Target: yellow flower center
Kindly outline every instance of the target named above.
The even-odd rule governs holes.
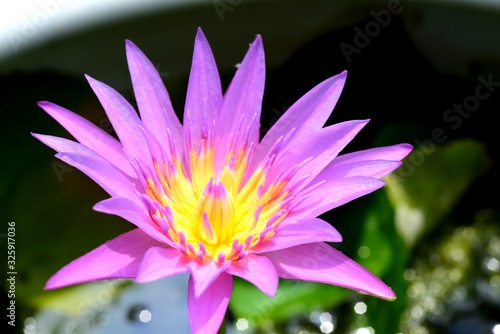
[[[222,169],[216,169],[214,149],[204,149],[201,153],[190,151],[187,171],[180,159],[173,157],[171,161],[162,164],[155,162],[153,176],[147,176],[145,190],[150,206],[149,214],[166,236],[178,245],[183,253],[200,261],[210,259],[219,262],[226,260],[237,260],[245,256],[247,250],[275,235],[275,227],[288,215],[284,201],[289,195],[286,186],[288,182],[284,179],[268,180],[267,174],[270,164],[264,163],[244,182],[248,159],[246,150],[241,150],[236,154],[229,154]]]

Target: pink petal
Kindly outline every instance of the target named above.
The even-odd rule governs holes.
[[[286,219],[279,225],[277,234],[273,237],[255,248],[254,251],[259,253],[273,251],[308,243],[325,242],[342,242],[342,237],[338,231],[330,224],[318,218],[308,218],[295,222],[287,223]]]
[[[64,108],[46,101],[42,101],[37,104],[64,127],[78,142],[94,151],[103,157],[129,176],[135,176],[135,173],[131,167],[130,163],[123,151],[123,148],[120,142],[97,126],[84,118]]]
[[[202,31],[199,28],[196,37],[192,65],[187,92],[184,116],[184,134],[188,149],[199,148],[202,138],[214,135],[214,125],[220,114],[222,107],[223,98],[221,85],[218,71],[213,54],[207,40]]]
[[[153,134],[162,147],[169,148],[167,134],[170,134],[174,140],[178,145],[182,146],[182,126],[172,106],[168,93],[158,72],[153,64],[135,44],[126,39],[126,49],[127,59],[135,96],[143,123],[146,129]]]
[[[74,153],[89,152],[93,152],[97,155],[98,154],[87,147],[81,144],[71,140],[65,138],[48,135],[34,133],[30,133],[36,138],[46,145],[53,149],[59,153]]]
[[[259,162],[262,161],[270,149],[281,136],[285,136],[289,133],[291,129],[296,129],[292,135],[295,141],[299,141],[304,137],[322,128],[330,115],[339,98],[345,83],[347,72],[345,71],[322,82],[308,92],[290,107],[278,120],[266,134],[261,142],[258,146],[250,166],[252,171],[256,168]]]
[[[393,291],[384,283],[378,278],[363,267],[337,250],[323,243],[315,243],[302,245],[274,252],[267,253],[266,255],[274,264],[280,277],[287,279],[296,279],[323,283],[341,286],[385,299],[393,299],[396,297]]]
[[[189,280],[188,291],[188,309],[190,325],[192,334],[217,334],[225,315],[232,290],[233,282],[231,275],[222,273],[199,297],[195,293],[195,285],[192,275]]]
[[[347,178],[337,179],[332,179],[328,180],[314,189],[304,201],[296,208],[292,211],[288,218],[291,219],[298,219],[318,216],[323,213],[348,202],[372,192],[386,185],[383,181],[369,177],[356,176]]]
[[[380,147],[359,151],[354,152],[338,156],[331,164],[336,166],[343,164],[363,161],[378,160],[399,161],[406,157],[410,153],[413,148],[410,144],[399,144],[390,146]]]
[[[310,182],[314,184],[316,181],[344,178],[360,176],[370,177],[379,179],[387,175],[396,169],[401,165],[400,161],[371,160],[371,161],[352,162],[341,164],[331,164],[321,171],[313,181]]]
[[[190,259],[185,259],[183,254],[178,250],[173,248],[157,247],[152,247],[146,252],[142,261],[135,280],[137,282],[148,282],[152,281],[177,274],[189,272],[189,270],[185,263]]]
[[[86,77],[91,87],[98,98],[113,126],[127,154],[133,158],[137,158],[144,163],[151,164],[151,155],[143,130],[141,130],[142,123],[136,112],[127,100],[112,88],[105,84],[86,75]]]
[[[130,222],[135,225],[151,237],[162,243],[166,244],[172,247],[176,246],[161,232],[159,228],[146,213],[144,209],[126,198],[116,197],[101,201],[94,205],[93,209],[99,212],[116,215]]]
[[[266,257],[252,254],[248,254],[245,258],[233,262],[226,270],[226,272],[232,275],[240,277],[250,282],[260,289],[264,293],[272,297],[275,295],[279,283],[278,276],[273,264]]]
[[[366,119],[362,121],[350,121],[339,123],[317,131],[303,138],[298,142],[294,140],[289,143],[288,147],[282,149],[278,156],[276,163],[270,170],[270,177],[271,181],[275,175],[281,172],[282,169],[288,169],[295,164],[299,164],[309,158],[313,158],[305,164],[295,176],[295,180],[299,179],[306,175],[312,180],[318,173],[334,159],[337,155],[356,135],[368,122]]]
[[[187,263],[187,264],[192,275],[191,275],[193,282],[194,293],[196,297],[199,297],[227,268],[231,263],[231,261],[226,261],[222,264],[218,264],[211,260],[209,260],[202,262],[194,261],[194,260]]]
[[[133,201],[139,201],[139,199],[133,190],[133,181],[126,176],[116,167],[92,150],[76,142],[63,138],[38,134],[33,134],[33,136],[43,142],[43,143],[59,152],[56,156],[63,161],[77,168],[88,176],[103,188],[106,192],[112,196],[118,196],[125,197]]]
[[[233,78],[228,89],[225,94],[223,108],[220,117],[220,121],[217,125],[218,149],[218,161],[224,161],[230,145],[234,143],[235,149],[244,148],[251,144],[255,145],[259,142],[260,117],[265,79],[265,59],[263,46],[261,37],[257,36],[251,45]]]
[[[104,279],[123,278],[132,278],[136,276],[143,256],[150,247],[158,246],[159,243],[139,229],[135,229],[119,236],[109,241],[81,257],[73,261],[61,269],[47,281],[45,289],[53,289],[74,284]]]

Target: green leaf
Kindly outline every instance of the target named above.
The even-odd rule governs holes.
[[[328,307],[332,307],[339,304],[352,292],[342,288],[323,284],[299,281],[281,280],[278,290],[274,298],[269,297],[263,293],[254,286],[246,281],[239,279],[235,279],[233,291],[229,306],[232,313],[238,318],[246,318],[251,326],[259,326],[267,322],[271,321],[275,323],[286,320],[298,314]]]
[[[394,210],[391,208],[389,200],[385,192],[377,192],[374,200],[370,209],[361,242],[369,245],[376,253],[363,261],[363,259],[356,259],[362,264],[373,272],[393,289],[397,297],[395,301],[390,302],[376,298],[366,298],[368,323],[375,331],[375,333],[397,333],[401,317],[408,304],[408,299],[407,295],[408,283],[404,278],[404,272],[407,266],[408,254],[403,240],[396,230],[394,222]],[[372,227],[372,225],[376,225],[376,229]],[[384,256],[380,255],[376,256],[376,254],[384,254]]]
[[[432,142],[428,142],[415,149],[405,160],[403,166],[387,178],[389,196],[396,210],[396,226],[410,248],[421,236],[430,231],[443,220],[468,188],[472,182],[488,168],[489,162],[486,149],[483,144],[473,140],[457,140],[438,147]]]
[[[46,293],[42,295],[33,302],[38,309],[51,310],[70,316],[81,316],[83,311],[87,308],[92,308],[96,309],[100,307],[104,307],[111,303],[116,296],[133,283],[129,280],[110,280],[96,281],[67,287]]]

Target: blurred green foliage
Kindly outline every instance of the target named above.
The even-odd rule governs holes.
[[[333,245],[369,269],[392,287],[398,297],[393,303],[344,289],[320,284],[282,280],[276,297],[270,299],[249,283],[236,278],[228,319],[230,329],[240,317],[249,320],[251,328],[243,333],[298,333],[302,328],[309,333],[321,333],[317,313],[331,314],[334,333],[350,333],[361,327],[370,327],[377,333],[408,333],[416,328],[431,333],[455,332],[469,316],[486,325],[484,333],[491,333],[492,322],[500,323],[500,254],[498,222],[498,196],[487,194],[484,189],[495,189],[499,173],[490,171],[485,181],[483,176],[491,164],[489,154],[498,158],[496,124],[490,116],[498,110],[498,94],[492,94],[457,130],[442,122],[444,111],[474,92],[480,70],[498,80],[498,61],[475,43],[497,35],[475,34],[468,29],[471,5],[452,6],[455,20],[442,20],[435,12],[451,13],[450,8],[429,3],[429,12],[410,9],[402,13],[408,20],[392,17],[392,23],[347,62],[338,45],[342,42],[354,42],[354,27],[364,28],[366,23],[343,27],[347,22],[339,22],[339,29],[304,46],[280,67],[268,71],[262,123],[265,129],[274,123],[282,111],[318,82],[347,68],[349,72],[348,81],[331,120],[373,118],[352,144],[352,148],[366,148],[366,143],[378,136],[378,141],[388,144],[429,137],[425,131],[442,125],[451,139],[441,145],[427,141],[406,159],[405,165],[388,178],[386,188],[335,210],[326,217],[344,236],[344,243]],[[18,319],[45,317],[47,310],[55,310],[69,319],[85,318],[80,306],[111,287],[113,294],[104,307],[113,308],[124,291],[134,289],[138,285],[106,282],[86,284],[54,291],[43,291],[46,280],[63,265],[133,226],[121,219],[93,212],[90,207],[107,195],[80,172],[57,161],[49,150],[29,135],[31,131],[67,137],[67,133],[35,105],[37,100],[49,100],[74,110],[108,130],[105,116],[84,81],[48,71],[31,73],[13,73],[0,77],[0,100],[2,128],[0,194],[2,221],[16,221]],[[426,21],[437,25],[435,31],[464,50],[463,37],[467,37],[475,53],[458,52],[456,47],[436,47],[439,42],[429,43],[427,51],[440,54],[438,58],[447,66],[458,54],[470,83],[436,71],[414,46],[414,39]],[[122,41],[113,36],[113,42],[98,44],[95,59],[80,51],[76,38],[72,48],[84,62],[97,64],[93,72],[106,74],[109,66],[126,60],[102,54],[101,44],[122,51]],[[162,56],[173,51],[155,36],[147,38],[153,30],[162,34],[156,27],[143,33],[128,33],[155,52],[155,61],[162,61],[161,68],[169,71],[178,64],[165,64]],[[187,77],[176,78],[171,74],[167,85],[177,112],[181,113]],[[279,43],[266,46],[266,51],[279,49],[297,37],[286,30],[275,38]],[[109,71],[121,74],[110,78],[123,87],[129,87],[125,65]],[[138,26],[127,21],[114,29],[122,36]],[[498,21],[494,10],[474,16],[478,21]],[[185,68],[189,62],[189,48],[177,47]],[[373,9],[371,4],[364,9],[339,15],[360,17]],[[266,31],[280,31],[288,25],[281,23],[265,25]],[[367,312],[353,312],[353,305],[365,304]],[[249,17],[252,24],[244,33],[255,34],[253,13]],[[218,58],[236,51],[214,49]],[[226,86],[233,75],[232,71],[221,75]],[[62,329],[65,322],[54,316],[55,328]],[[98,325],[93,321],[80,331],[88,332]],[[94,41],[95,31],[83,36],[86,41]],[[240,59],[226,57],[225,64],[232,64]],[[446,28],[454,24],[467,34]],[[388,129],[385,123],[406,121]],[[404,29],[411,29],[416,35],[406,37]],[[469,192],[482,177],[481,187]],[[66,60],[78,67],[80,59]],[[156,23],[169,21],[158,15]],[[230,12],[234,18],[245,10]],[[122,93],[133,101],[130,90]],[[167,298],[173,291],[161,291]],[[487,43],[488,49],[500,43]],[[238,51],[246,49],[246,40]],[[43,51],[51,55],[49,45]],[[267,12],[275,21],[274,11]],[[478,211],[492,206],[494,210]],[[224,41],[215,39],[214,46]]]

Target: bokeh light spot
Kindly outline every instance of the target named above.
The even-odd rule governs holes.
[[[236,324],[236,328],[241,331],[248,329],[248,323],[247,319],[241,318],[237,320]]]
[[[356,313],[361,315],[365,313],[367,309],[367,305],[363,302],[359,302],[355,304],[354,309],[354,310]]]
[[[368,258],[370,255],[370,248],[366,246],[361,246],[358,250],[358,255],[362,258]]]

